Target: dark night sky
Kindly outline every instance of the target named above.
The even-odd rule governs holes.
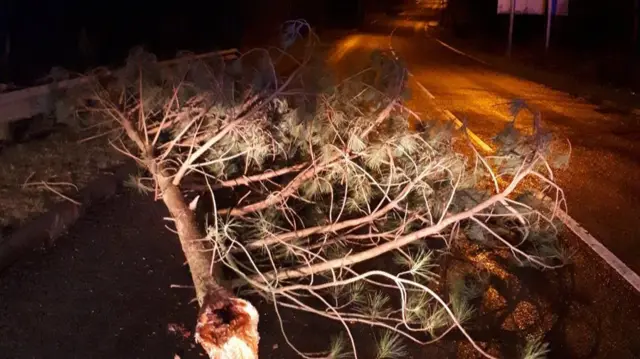
[[[122,61],[133,46],[141,45],[161,58],[173,57],[179,49],[200,52],[239,46],[245,36],[263,36],[276,30],[278,25],[287,19],[303,17],[316,25],[319,21],[335,18],[335,14],[330,16],[325,14],[330,8],[339,9],[341,13],[354,11],[358,0],[208,0],[187,1],[114,0],[101,2],[86,0],[3,0],[0,9],[0,44],[4,44],[6,33],[11,33],[11,47],[9,65],[3,66],[0,81],[28,82],[46,74],[53,65],[79,70],[98,65],[114,64]],[[84,27],[92,52],[91,59],[81,60],[78,46],[81,31]],[[4,53],[4,46],[0,46],[0,54]]]
[[[158,2],[139,0],[99,2],[76,0],[5,0],[0,15],[2,43],[7,32],[11,34],[11,77],[24,77],[42,67],[49,67],[53,64],[74,68],[89,65],[102,65],[123,60],[128,50],[135,45],[143,45],[160,57],[171,57],[179,50],[199,51],[236,46],[242,37],[243,19],[242,3],[250,0],[224,1],[208,1],[188,2]],[[79,59],[78,44],[82,28],[85,28],[93,53],[92,60],[84,64]]]
[[[29,82],[46,74],[51,66],[55,65],[78,70],[98,65],[116,64],[122,61],[131,47],[141,44],[161,58],[173,57],[178,50],[204,51],[239,46],[243,40],[273,32],[282,21],[294,18],[304,18],[314,25],[335,25],[339,22],[354,22],[358,2],[366,7],[404,1],[396,0],[205,0],[187,1],[113,0],[100,2],[89,0],[0,0],[0,55],[4,53],[4,38],[7,33],[11,33],[11,53],[9,65],[1,64],[0,81]],[[617,44],[623,48],[629,48],[634,0],[571,0],[569,17],[557,19],[554,24],[554,41],[565,46],[604,48]],[[462,29],[472,36],[483,33],[502,39],[504,35],[507,16],[496,16],[497,0],[449,0],[450,11],[462,24]],[[526,41],[539,37],[544,26],[544,17],[518,18],[515,41]],[[81,60],[78,46],[81,30],[84,26],[93,52],[91,59]]]

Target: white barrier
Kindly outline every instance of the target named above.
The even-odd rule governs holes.
[[[19,120],[30,118],[37,115],[47,113],[51,110],[50,93],[56,89],[69,89],[90,82],[93,76],[84,76],[68,80],[59,81],[49,84],[41,85],[13,91],[0,94],[0,125]],[[159,63],[164,66],[175,64],[190,59],[199,59],[216,56],[220,56],[226,60],[232,60],[238,57],[238,49],[229,49],[220,51],[191,56],[187,56],[161,62]],[[103,75],[108,75],[108,72]]]

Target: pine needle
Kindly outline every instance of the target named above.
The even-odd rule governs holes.
[[[405,358],[408,354],[406,349],[406,345],[402,343],[400,335],[386,329],[378,340],[377,346],[378,344],[376,359],[400,359]]]

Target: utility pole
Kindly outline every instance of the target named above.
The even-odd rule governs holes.
[[[510,11],[510,16],[509,31],[508,36],[507,57],[511,58],[512,49],[513,33],[515,14],[516,0],[511,0]]]

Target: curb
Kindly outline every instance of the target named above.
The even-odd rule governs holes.
[[[26,224],[16,230],[6,239],[0,243],[0,273],[18,261],[26,254],[40,247],[49,248],[54,246],[56,240],[70,229],[87,211],[92,205],[102,202],[116,194],[125,180],[137,170],[137,165],[131,161],[90,182],[87,186],[80,190],[75,199],[80,203],[80,205],[67,201],[55,204],[44,213],[31,220]]]

